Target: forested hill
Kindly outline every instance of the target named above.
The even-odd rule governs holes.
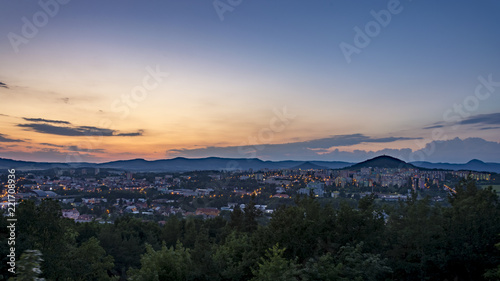
[[[389,156],[383,155],[385,156],[379,156],[365,161],[348,167],[346,169],[356,170],[356,169],[372,167],[382,168],[401,169],[417,169],[419,168],[411,164],[405,162],[399,159]]]

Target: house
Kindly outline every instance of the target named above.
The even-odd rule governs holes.
[[[201,215],[205,217],[213,218],[219,215],[220,211],[218,209],[214,208],[198,208],[195,213],[197,215]]]
[[[86,214],[84,215],[80,215],[76,220],[75,218],[75,222],[79,222],[81,223],[86,222],[90,222],[95,218],[93,217],[95,216]]]
[[[125,213],[133,213],[138,212],[138,210],[136,206],[134,205],[130,205],[132,206],[128,206],[122,211]]]
[[[63,209],[62,212],[62,217],[67,218],[73,219],[74,220],[78,219],[78,218],[80,215],[79,211],[74,208],[72,209]]]

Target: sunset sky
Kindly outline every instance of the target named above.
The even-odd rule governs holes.
[[[38,1],[2,1],[0,12],[0,158],[48,162],[82,161],[101,162],[132,158],[156,159],[211,156],[241,158],[255,157],[267,160],[307,160],[362,161],[379,154],[388,154],[409,161],[419,161],[463,163],[475,158],[488,162],[500,162],[500,2],[496,0],[474,1],[347,1],[270,1],[266,0],[168,1],[95,1],[42,0]]]

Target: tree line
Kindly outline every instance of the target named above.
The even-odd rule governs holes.
[[[356,208],[349,204],[341,204],[339,208],[329,204],[323,204],[311,197],[297,198],[293,206],[280,206],[270,220],[263,225],[259,219],[262,215],[251,201],[243,210],[235,209],[228,220],[221,217],[204,220],[200,218],[171,216],[162,225],[127,216],[119,217],[113,224],[77,223],[61,217],[61,208],[57,201],[45,200],[38,204],[33,201],[22,201],[16,209],[17,225],[16,250],[18,257],[17,275],[13,276],[7,272],[7,219],[2,215],[0,251],[3,259],[0,268],[4,280],[32,280],[37,277],[47,280],[221,280],[455,280],[498,280],[500,276],[500,235],[500,208],[497,194],[491,189],[479,189],[473,180],[465,179],[456,186],[457,193],[449,196],[449,206],[444,207],[434,203],[428,198],[417,200],[416,194],[396,205],[383,205],[372,196],[367,196],[359,200]]]

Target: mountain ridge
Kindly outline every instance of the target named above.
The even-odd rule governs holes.
[[[423,161],[419,161],[407,163],[399,159],[385,155],[372,158],[362,162],[356,163],[341,161],[308,161],[286,160],[277,161],[263,160],[256,158],[226,158],[220,157],[190,158],[178,157],[169,159],[147,160],[139,158],[126,160],[120,160],[101,163],[79,162],[43,162],[25,161],[2,158],[0,156],[0,169],[6,170],[14,168],[20,170],[43,170],[57,168],[63,169],[86,168],[108,168],[138,172],[140,171],[163,172],[182,172],[198,170],[238,170],[282,169],[342,169],[344,168],[355,169],[368,165],[379,167],[404,168],[415,168],[449,170],[466,170],[482,172],[489,172],[500,173],[500,163],[484,162],[480,160],[474,159],[462,164],[446,163],[434,163]]]

